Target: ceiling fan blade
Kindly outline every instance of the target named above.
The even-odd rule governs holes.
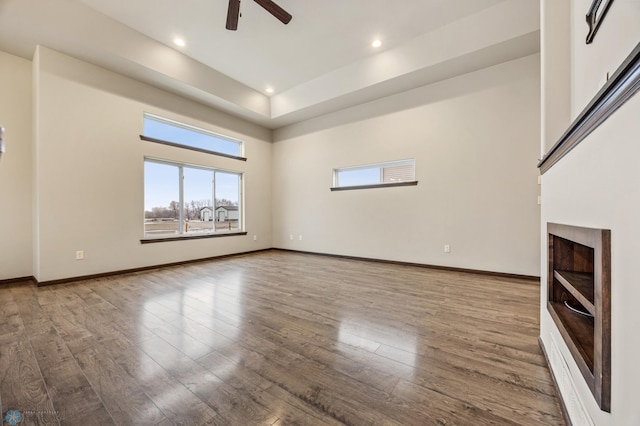
[[[240,14],[240,0],[229,0],[228,11],[226,25],[226,29],[231,30],[237,30],[238,22]]]
[[[253,0],[257,3],[279,20],[284,24],[288,24],[292,19],[292,15],[287,12],[271,0]]]

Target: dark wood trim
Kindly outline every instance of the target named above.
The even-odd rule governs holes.
[[[149,266],[129,269],[96,274],[45,281],[40,282],[36,279],[32,277],[33,282],[39,287],[75,282],[121,275],[131,274],[141,272],[191,264],[219,260],[227,258],[236,257],[272,250],[273,249],[268,248],[266,249],[262,249],[216,256],[189,260]]]
[[[246,157],[235,156],[218,152],[200,148],[192,147],[177,143],[160,139],[140,135],[140,139],[144,141],[152,142],[175,147],[196,151],[209,154],[238,160],[243,161],[247,161]]]
[[[595,392],[595,377],[585,359],[581,347],[576,344],[572,338],[573,332],[570,332],[551,302],[547,302],[547,309],[566,345],[571,353],[576,365],[584,378],[587,385],[592,392]]]
[[[603,259],[608,259],[607,263],[604,260],[601,264],[599,281],[603,283],[600,289],[600,293],[595,296],[600,298],[600,303],[596,310],[596,314],[600,314],[601,318],[600,323],[596,325],[596,335],[599,335],[596,345],[600,374],[600,381],[596,387],[596,399],[601,402],[601,408],[607,412],[611,412],[611,365],[612,361],[611,350],[611,248],[611,231],[602,231],[601,252],[596,255]]]
[[[574,426],[569,416],[566,404],[560,390],[557,379],[551,367],[551,364],[544,343],[540,337],[538,337],[538,342],[544,357],[554,385],[558,399],[559,400],[563,417],[567,426]]]
[[[539,284],[540,277],[496,272],[425,264],[370,258],[314,252],[284,249],[278,248],[268,248],[264,249],[196,259],[122,270],[102,273],[40,282],[34,276],[28,277],[11,279],[0,281],[0,285],[14,283],[24,281],[30,281],[39,287],[87,280],[119,275],[123,275],[169,267],[184,265],[246,255],[273,250],[303,254],[372,262],[398,265],[419,267],[423,268],[457,272],[478,274],[492,276],[502,278],[509,278],[520,279],[529,281],[533,284]]]
[[[391,187],[408,186],[416,186],[418,183],[418,181],[406,181],[408,182],[387,183],[367,185],[350,186],[336,187],[331,187],[330,190],[333,191],[358,190],[364,189],[383,188]]]
[[[427,264],[372,258],[344,255],[316,252],[277,248],[273,248],[273,250],[297,253],[311,255],[322,256],[352,260],[364,261],[404,266],[408,266],[456,272],[478,274],[511,279],[521,279],[531,281],[538,285],[540,282],[540,276],[534,276],[505,273],[491,271],[471,269]]]
[[[35,282],[35,278],[32,276],[29,276],[25,277],[21,277],[8,279],[0,280],[0,286],[8,285],[21,282],[31,281],[32,283]]]
[[[640,90],[640,42],[634,49],[605,85],[595,96],[562,136],[537,165],[542,175],[580,143],[628,100]]]
[[[190,240],[199,239],[218,238],[225,237],[240,236],[247,235],[247,232],[233,232],[229,233],[215,233],[204,235],[180,236],[176,237],[156,238],[140,239],[141,244],[159,243],[163,242],[176,241]]]

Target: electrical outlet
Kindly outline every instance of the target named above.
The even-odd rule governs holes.
[[[84,251],[80,250],[78,251],[76,251],[75,259],[78,260],[84,260]]]
[[[290,240],[292,241],[294,238],[293,234],[290,234]]]
[[[451,248],[449,244],[445,244],[444,247],[444,251],[445,253],[449,253],[451,252]]]
[[[256,241],[257,241],[257,235],[253,235],[253,240]]]
[[[303,239],[302,235],[299,235],[299,241],[302,241]]]

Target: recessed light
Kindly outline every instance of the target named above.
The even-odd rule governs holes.
[[[177,46],[184,47],[186,44],[185,40],[181,38],[177,37],[173,40]]]
[[[377,48],[381,47],[382,43],[381,40],[377,39],[373,41],[371,45],[375,48]]]
[[[271,94],[272,94],[274,93],[274,89],[270,87],[269,87],[265,89],[266,93]]]

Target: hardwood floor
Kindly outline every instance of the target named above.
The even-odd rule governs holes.
[[[40,288],[24,282],[0,287],[0,407],[22,411],[23,424],[232,425],[555,425],[564,424],[552,382],[537,342],[539,289],[529,281],[275,251],[254,254],[145,272]]]

